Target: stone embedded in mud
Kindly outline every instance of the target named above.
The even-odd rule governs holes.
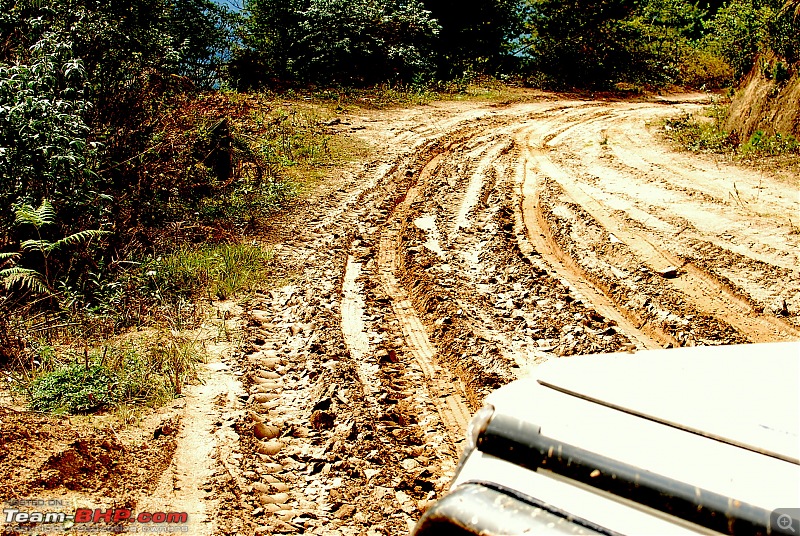
[[[259,497],[259,501],[263,507],[264,511],[269,513],[274,514],[281,509],[281,505],[269,502],[269,499],[263,499],[263,496]],[[275,532],[269,532],[266,534],[272,534]]]
[[[261,482],[255,482],[252,486],[252,490],[256,492],[265,493],[270,493],[272,490],[270,484],[266,484]]]
[[[276,463],[264,463],[261,467],[261,472],[268,474],[272,473],[276,473],[284,469],[283,465]],[[259,452],[263,455],[264,453]]]
[[[284,360],[280,358],[264,358],[258,363],[263,369],[274,370],[279,366],[284,363]]]
[[[257,451],[262,454],[265,454],[269,456],[272,456],[280,452],[283,447],[283,443],[279,441],[267,441],[258,443]]]
[[[677,267],[673,266],[666,267],[668,268],[659,269],[657,273],[662,277],[669,279],[678,277],[679,270]]]
[[[260,440],[268,440],[276,438],[280,435],[280,427],[273,425],[268,425],[261,422],[257,422],[253,427],[253,432],[255,437]]]
[[[258,404],[253,408],[258,411],[264,413],[268,413],[272,410],[280,406],[282,401],[276,399],[271,401]]]
[[[276,399],[279,395],[272,393],[256,392],[253,396],[253,401],[260,404],[269,402]]]
[[[312,427],[317,430],[326,429],[330,429],[334,427],[335,418],[333,414],[329,412],[320,410],[317,410],[312,413],[310,420]]]
[[[273,490],[277,492],[288,492],[289,488],[289,485],[283,482],[274,482],[270,484],[270,485]]]
[[[348,504],[343,505],[336,511],[335,516],[340,519],[350,518],[355,512],[356,510],[355,506]]]
[[[281,389],[284,385],[282,383],[277,381],[264,379],[264,380],[260,382],[255,384],[251,389],[257,392],[269,392]]]
[[[408,471],[412,471],[417,468],[419,467],[419,463],[415,460],[410,458],[406,458],[401,462],[401,466],[406,470]]]
[[[266,494],[266,493],[259,496],[259,501],[262,505],[273,504],[283,504],[287,503],[290,499],[289,495],[286,493]]]
[[[269,378],[264,376],[267,372],[261,372],[251,376],[252,383],[261,384],[266,384],[270,385],[278,383],[274,380],[280,377],[276,373],[274,378]]]
[[[274,370],[279,366],[284,363],[284,359],[277,357],[266,357],[259,353],[247,357],[249,363],[256,367],[267,370]]]

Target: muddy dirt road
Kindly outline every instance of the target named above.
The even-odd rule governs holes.
[[[452,471],[465,423],[487,392],[514,379],[542,361],[565,355],[684,345],[774,341],[800,338],[800,236],[792,217],[800,212],[798,186],[753,171],[673,152],[661,138],[662,120],[709,104],[706,96],[683,96],[640,102],[571,101],[544,96],[518,104],[440,103],[416,109],[346,117],[338,132],[370,139],[381,155],[362,169],[344,175],[273,228],[282,261],[296,276],[290,285],[273,292],[250,312],[259,340],[248,357],[251,378],[260,383],[264,363],[282,362],[273,401],[249,405],[265,421],[282,423],[281,450],[267,461],[253,459],[250,475],[264,475],[265,464],[276,463],[277,478],[289,486],[281,500],[264,499],[263,530],[306,530],[322,534],[403,534],[427,503],[443,490]]]
[[[273,224],[263,244],[274,248],[287,284],[254,296],[234,317],[246,343],[206,371],[206,385],[184,403],[202,416],[184,410],[171,467],[128,503],[190,511],[191,531],[198,534],[406,534],[428,502],[444,491],[452,475],[466,422],[488,392],[514,379],[543,361],[569,355],[671,346],[800,340],[800,192],[798,182],[671,150],[662,137],[662,120],[709,105],[706,95],[685,95],[632,102],[568,99],[540,93],[514,103],[446,102],[405,110],[343,114],[335,133],[366,139],[378,149],[375,159],[338,174]]]

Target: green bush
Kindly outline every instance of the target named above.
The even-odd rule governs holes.
[[[770,136],[759,130],[753,133],[749,140],[740,148],[741,155],[747,158],[763,156],[774,156],[788,154],[796,154],[800,152],[800,144],[797,139],[790,135],[781,135],[780,133]]]
[[[201,201],[198,208],[198,214],[203,222],[229,222],[241,230],[250,230],[257,227],[259,222],[279,211],[289,199],[296,195],[297,189],[294,184],[286,180],[277,180],[270,178],[244,177],[234,185],[231,190],[217,197],[210,197]]]
[[[762,131],[757,131],[744,143],[739,143],[736,134],[724,131],[722,127],[726,111],[724,107],[716,106],[711,109],[710,116],[704,119],[687,114],[676,118],[666,120],[664,128],[666,133],[680,148],[691,151],[698,152],[731,153],[743,158],[754,158],[768,156],[776,156],[800,153],[800,142],[792,136],[779,134],[769,135]]]
[[[786,66],[783,62],[778,61],[775,66],[773,70],[772,77],[776,82],[780,83],[789,80],[789,72]]]
[[[31,409],[42,412],[83,414],[116,409],[123,406],[158,406],[180,394],[185,383],[196,378],[196,364],[203,356],[196,341],[166,331],[162,331],[127,342],[113,344],[88,352],[83,363],[60,363],[54,353],[49,346],[42,346],[38,360],[40,372],[29,384],[24,377],[18,384],[19,388],[27,393]],[[65,357],[75,359],[75,354],[66,352]]]
[[[103,365],[92,365],[88,367],[81,364],[75,364],[68,367],[42,375],[33,382],[30,389],[31,395],[30,408],[36,411],[58,413],[88,413],[112,406],[121,398],[122,394],[117,376]]]
[[[672,119],[668,119],[665,123],[665,130],[669,137],[682,149],[697,152],[722,152],[731,150],[735,148],[734,140],[722,128],[722,118],[725,112],[720,108],[715,108],[712,112],[713,117],[708,120],[701,121],[689,114]]]
[[[730,86],[733,81],[733,70],[724,58],[705,49],[692,47],[687,47],[678,68],[679,73],[676,81],[680,84],[689,87],[697,88],[704,87],[708,89],[717,89]]]

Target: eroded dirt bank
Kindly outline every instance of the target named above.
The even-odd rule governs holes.
[[[792,218],[800,207],[798,184],[717,162],[674,152],[660,139],[660,119],[695,110],[708,103],[702,95],[624,102],[569,99],[530,93],[523,102],[501,105],[471,102],[438,103],[409,110],[343,115],[338,134],[364,137],[377,147],[377,158],[335,175],[298,206],[274,222],[262,243],[274,249],[286,283],[253,296],[234,316],[245,344],[207,370],[209,381],[175,409],[174,434],[158,436],[166,464],[150,464],[149,479],[122,494],[113,478],[84,489],[83,501],[124,501],[143,509],[191,510],[189,529],[200,534],[405,534],[428,503],[444,491],[452,474],[466,422],[487,392],[520,376],[541,361],[569,355],[682,345],[774,341],[800,338],[800,235]],[[37,482],[20,489],[4,488],[5,496],[21,498],[48,495],[54,489]],[[5,427],[22,417],[4,415],[4,449],[27,440],[15,424],[8,436]],[[84,436],[90,448],[115,448],[108,434]],[[30,474],[40,462],[30,461]]]

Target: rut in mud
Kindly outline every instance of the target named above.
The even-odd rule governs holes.
[[[444,493],[453,472],[468,418],[490,391],[517,378],[543,361],[569,355],[686,345],[794,340],[800,338],[800,236],[787,215],[799,213],[798,185],[749,170],[672,151],[659,135],[660,120],[706,106],[702,98],[624,102],[566,99],[536,93],[515,104],[438,103],[411,110],[375,112],[341,121],[339,134],[364,137],[376,146],[379,157],[327,181],[312,195],[274,222],[263,245],[274,248],[286,284],[254,296],[238,316],[245,348],[216,367],[215,389],[187,402],[198,408],[216,404],[203,419],[185,415],[173,462],[159,483],[150,484],[151,503],[169,501],[181,510],[180,493],[193,455],[211,459],[195,476],[208,493],[194,493],[197,517],[208,520],[201,533],[406,534],[429,502]],[[209,433],[218,428],[213,445],[192,445],[190,438]]]
[[[348,121],[387,151],[383,156],[306,203],[303,218],[288,216],[275,229],[292,229],[279,240],[282,260],[296,275],[292,285],[273,294],[256,329],[266,333],[250,359],[255,379],[264,360],[283,360],[283,387],[268,406],[252,403],[258,419],[281,423],[280,451],[265,455],[264,442],[250,472],[260,487],[267,473],[291,480],[281,501],[255,506],[262,532],[304,530],[322,534],[403,534],[427,504],[444,490],[452,471],[467,418],[490,390],[515,379],[542,361],[568,355],[699,344],[725,344],[798,338],[800,275],[796,272],[798,236],[783,215],[797,210],[797,185],[774,184],[750,171],[672,152],[658,137],[659,120],[704,105],[696,100],[635,103],[542,99],[496,108],[451,103]],[[748,198],[732,199],[733,185]],[[290,370],[301,376],[287,383]]]

